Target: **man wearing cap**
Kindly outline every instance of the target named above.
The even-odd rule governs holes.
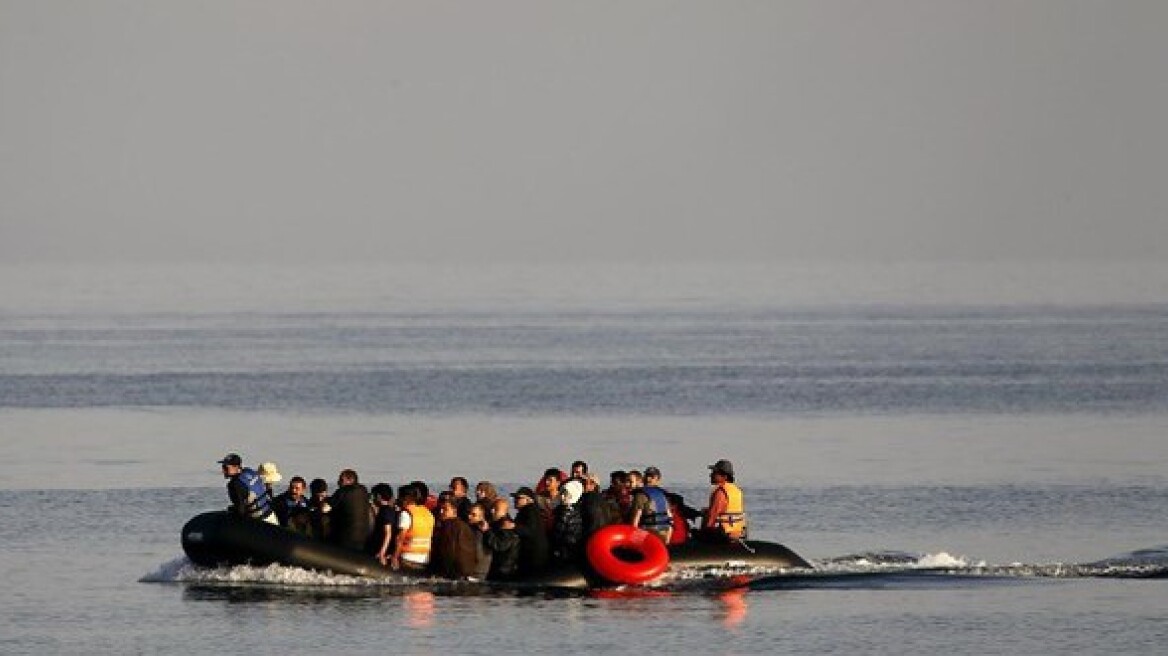
[[[549,556],[549,547],[548,532],[536,503],[537,495],[530,487],[522,487],[512,495],[516,509],[515,530],[519,537],[518,573],[521,577],[540,573],[547,567]]]
[[[262,478],[256,471],[242,466],[242,459],[238,454],[230,453],[219,461],[224,478],[227,479],[227,491],[231,505],[227,511],[243,518],[259,519],[278,526],[278,520],[271,507],[271,498]]]
[[[661,473],[657,467],[651,466],[645,469],[642,485],[634,484],[633,512],[630,523],[635,526],[646,529],[659,537],[665,543],[669,545],[673,527],[673,523],[665,490],[660,487]]]
[[[747,525],[742,492],[734,482],[734,472],[732,462],[723,459],[709,466],[711,484],[715,487],[711,490],[709,505],[706,511],[700,535],[703,539],[719,541],[745,539]]]

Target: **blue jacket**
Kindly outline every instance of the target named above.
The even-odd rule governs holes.
[[[642,514],[640,521],[640,527],[653,530],[662,531],[672,527],[672,519],[669,509],[668,501],[663,490],[655,486],[646,486],[641,489],[649,499],[653,507],[653,512],[649,514]]]
[[[249,468],[243,468],[239,475],[230,478],[227,484],[229,498],[232,503],[232,511],[241,516],[259,519],[265,519],[273,512],[271,506],[271,497],[261,477],[253,470]]]

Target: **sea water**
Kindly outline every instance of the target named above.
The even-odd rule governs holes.
[[[1168,285],[1163,265],[1026,265],[374,266],[8,266],[0,282],[0,559],[6,591],[0,602],[0,653],[146,653],[226,650],[431,653],[570,652],[667,650],[724,653],[1160,653],[1168,632]],[[596,471],[658,465],[670,487],[700,506],[707,495],[706,465],[722,457],[735,461],[756,538],[783,542],[815,563],[816,571],[771,579],[748,590],[624,590],[604,595],[486,594],[468,585],[365,581],[284,567],[194,568],[182,555],[178,531],[189,516],[226,504],[216,460],[228,451],[278,463],[284,474],[334,479],[340,468],[355,467],[366,484],[424,479],[439,488],[453,475],[494,481],[507,491],[532,482],[546,468],[585,458]]]

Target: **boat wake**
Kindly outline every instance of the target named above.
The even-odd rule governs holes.
[[[762,578],[751,583],[752,589],[916,587],[924,585],[944,585],[962,581],[988,581],[999,580],[1112,578],[1131,579],[1168,578],[1168,545],[1130,552],[1090,563],[1026,563],[990,564],[943,552],[935,554],[915,554],[903,552],[874,552],[844,556],[815,562],[813,570],[794,571],[777,576]]]

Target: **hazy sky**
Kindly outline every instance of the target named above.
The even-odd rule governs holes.
[[[1168,2],[1115,0],[646,2],[161,2],[0,0],[0,260],[478,260],[882,258],[886,259],[1007,258],[1168,258]]]

